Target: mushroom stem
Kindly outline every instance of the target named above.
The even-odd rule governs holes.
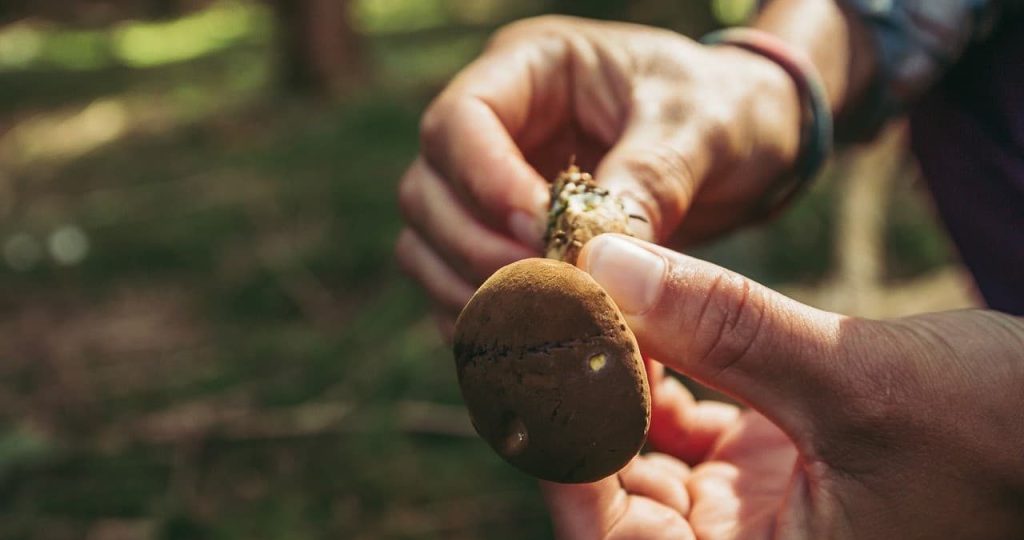
[[[598,186],[590,174],[582,171],[575,164],[566,169],[554,181],[551,188],[551,204],[545,238],[547,258],[555,259],[574,264],[582,247],[592,238],[604,233],[619,233],[631,235],[630,216],[621,200],[606,189]]]

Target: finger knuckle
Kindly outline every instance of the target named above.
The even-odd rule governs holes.
[[[657,184],[681,175],[686,169],[681,153],[666,145],[657,145],[642,153],[636,155],[626,162],[631,174],[647,184]]]
[[[470,285],[477,286],[505,263],[497,264],[501,257],[500,247],[493,245],[486,237],[470,232],[446,228],[427,231],[422,239],[416,239],[422,244],[418,251],[425,252],[422,256],[436,258],[436,262],[443,265]]]
[[[661,206],[662,214],[671,215],[677,213],[675,207],[691,197],[692,176],[688,159],[682,151],[668,144],[660,144],[631,158],[625,165],[630,176]],[[665,208],[669,204],[673,208]]]
[[[463,199],[480,214],[484,221],[498,219],[510,210],[511,203],[518,195],[517,190],[521,187],[518,183],[509,181],[505,179],[490,175],[473,175],[469,174],[459,179],[459,186],[463,193]]]
[[[667,538],[680,539],[691,538],[690,529],[685,523],[680,513],[664,505],[641,499],[631,501],[630,505],[642,504],[643,508],[639,511],[634,511],[636,515],[643,515],[643,529],[648,533],[647,538],[669,539]],[[603,540],[625,540],[637,538],[636,519],[628,509],[623,514],[606,533],[602,536]],[[653,536],[649,536],[653,531],[657,531]]]
[[[705,96],[701,101],[700,114],[693,117],[692,121],[701,134],[702,139],[707,150],[715,155],[734,156],[744,155],[748,153],[735,127],[739,121],[735,108],[729,106],[720,99],[714,99],[714,96]]]
[[[419,183],[412,169],[403,176],[398,185],[398,203],[400,212],[406,221],[414,221],[417,214],[421,198]]]
[[[564,27],[571,18],[567,16],[554,14],[547,14],[521,19],[507,24],[496,31],[492,36],[489,42],[489,46],[495,46],[522,39],[526,35],[532,35],[539,31],[550,32]]]
[[[762,338],[767,298],[758,288],[740,275],[721,269],[711,279],[704,301],[697,315],[691,353],[694,360],[700,364],[712,378],[742,362]]]
[[[394,256],[400,270],[410,277],[414,277],[416,264],[414,264],[415,250],[413,234],[409,229],[405,229],[400,233],[395,245],[394,252]]]
[[[440,148],[445,136],[447,120],[450,115],[450,108],[443,96],[434,100],[427,108],[421,117],[419,125],[419,138],[422,151],[427,154],[437,152]]]
[[[488,40],[486,48],[490,49],[501,45],[515,39],[517,35],[521,33],[525,27],[532,25],[531,19],[523,19],[505,25],[495,31]]]

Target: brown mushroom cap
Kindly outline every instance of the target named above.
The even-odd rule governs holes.
[[[509,463],[538,478],[564,483],[591,482],[615,473],[641,450],[650,422],[650,395],[637,342],[611,298],[589,275],[570,264],[548,259],[528,259],[505,266],[485,282],[469,302],[456,323],[454,350],[460,386],[476,430]]]

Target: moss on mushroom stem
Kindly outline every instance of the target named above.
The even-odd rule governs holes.
[[[620,199],[612,195],[605,189],[597,185],[590,174],[582,171],[572,164],[567,170],[562,172],[552,184],[551,199],[546,236],[546,257],[574,264],[582,247],[592,238],[604,233],[615,233],[630,234],[630,217]]]

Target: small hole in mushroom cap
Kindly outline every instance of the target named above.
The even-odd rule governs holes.
[[[529,440],[528,432],[525,425],[519,417],[509,415],[510,417],[506,422],[505,434],[501,450],[502,455],[509,457],[515,456],[521,453],[527,448]]]
[[[591,370],[595,372],[602,370],[606,366],[607,362],[607,358],[605,354],[600,353],[590,357],[588,362]]]

